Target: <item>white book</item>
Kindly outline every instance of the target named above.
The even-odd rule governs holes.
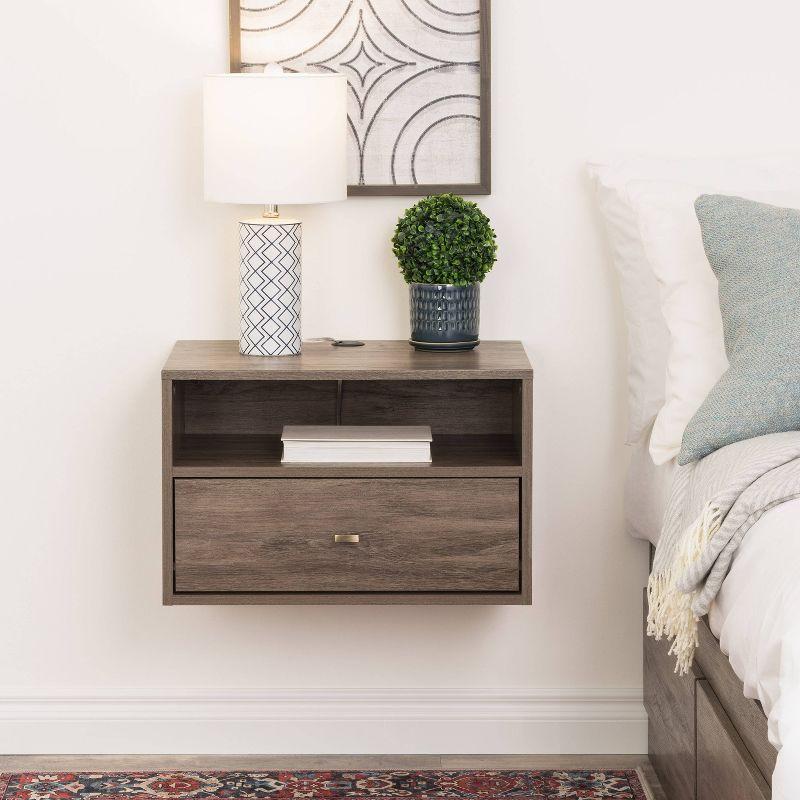
[[[283,446],[282,463],[310,463],[314,462],[345,463],[431,463],[431,436],[430,426],[284,426],[282,438]]]

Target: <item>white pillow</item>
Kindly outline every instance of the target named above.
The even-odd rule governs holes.
[[[633,181],[628,186],[629,197],[637,215],[641,240],[659,289],[661,311],[669,332],[670,345],[666,366],[665,402],[657,414],[650,439],[649,451],[655,465],[664,464],[677,455],[685,427],[708,393],[727,368],[716,277],[707,262],[693,203],[704,190],[690,184],[644,181]]]
[[[685,428],[728,365],[724,343],[717,280],[707,261],[694,206],[695,199],[703,193],[724,193],[783,206],[796,206],[800,200],[800,159],[768,178],[762,187],[745,186],[738,180],[727,178],[706,185],[659,181],[633,181],[628,186],[628,195],[637,214],[642,244],[658,284],[662,311],[669,332],[670,342],[666,373],[665,401],[656,418],[650,440],[649,449],[653,462],[658,465],[668,462],[678,454]],[[754,181],[760,176],[754,175],[748,179]]]
[[[638,221],[627,195],[627,182],[648,171],[643,160],[633,158],[611,164],[589,163],[590,174],[595,180],[599,205],[605,224],[613,261],[618,275],[628,342],[628,415],[626,443],[634,444],[641,440],[664,402],[664,378],[668,350],[669,334],[661,312],[658,288],[654,275],[648,264],[639,235]],[[668,173],[661,167],[650,177],[666,177]]]
[[[626,440],[630,444],[639,441],[667,400],[665,392],[671,337],[661,306],[662,295],[641,236],[639,212],[631,195],[631,189],[640,196],[645,189],[642,182],[661,182],[668,187],[680,182],[704,187],[702,191],[736,193],[747,187],[762,188],[793,186],[799,188],[800,155],[738,159],[684,159],[631,156],[609,161],[598,160],[589,163],[589,172],[595,180],[599,204],[605,222],[614,263],[619,278],[628,335],[628,426]],[[660,460],[668,450],[676,453],[689,415],[683,424],[677,444],[664,448],[660,436],[657,440]],[[681,391],[675,364],[670,366],[673,391]],[[712,373],[719,370],[716,362],[709,368]],[[684,224],[677,227],[686,230],[686,217],[682,214]],[[651,184],[650,194],[658,190]],[[697,225],[692,207],[691,218]]]

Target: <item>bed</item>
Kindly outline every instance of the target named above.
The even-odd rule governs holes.
[[[794,157],[736,160],[669,160],[634,157],[590,164],[620,286],[628,336],[628,443],[633,450],[625,496],[628,533],[651,542],[651,572],[645,597],[644,697],[649,719],[649,754],[669,800],[800,800],[800,431],[800,281],[800,159]]]
[[[800,583],[800,498],[771,508],[750,530],[736,554],[729,573],[700,630],[700,644],[689,676],[675,675],[675,657],[668,655],[669,643],[644,637],[644,696],[649,719],[649,755],[669,800],[751,800],[800,798]],[[641,445],[633,452],[629,472],[627,514],[628,532],[656,543],[673,466],[671,462],[653,470]]]

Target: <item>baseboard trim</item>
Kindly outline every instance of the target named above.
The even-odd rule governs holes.
[[[288,690],[114,689],[100,691],[60,690],[34,692],[22,690],[0,690],[0,754],[109,753],[219,754],[300,753],[378,754],[383,753],[634,753],[646,751],[647,723],[640,689],[372,689]]]

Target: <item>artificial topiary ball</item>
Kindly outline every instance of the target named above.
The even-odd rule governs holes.
[[[495,263],[497,250],[496,235],[487,216],[473,203],[451,193],[426,197],[408,209],[398,221],[392,241],[394,252],[406,283],[420,283],[465,285],[482,282]]]

